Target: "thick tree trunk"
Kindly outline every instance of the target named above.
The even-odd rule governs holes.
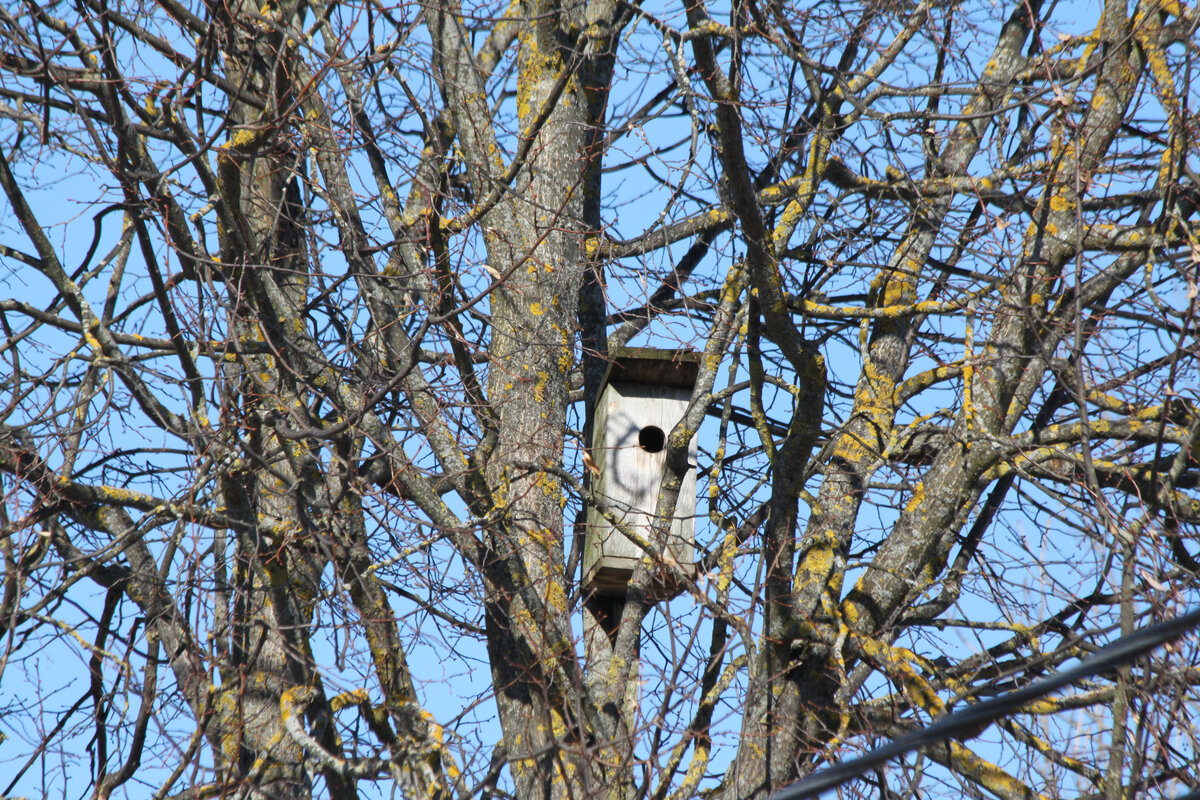
[[[488,644],[502,725],[518,798],[525,800],[610,795],[615,787],[628,787],[628,758],[595,759],[586,751],[597,738],[611,748],[612,724],[596,729],[605,689],[581,695],[584,680],[576,663],[567,600],[573,578],[565,574],[566,533],[563,520],[564,488],[556,470],[563,461],[568,391],[580,326],[580,297],[587,299],[589,342],[602,335],[603,304],[586,250],[599,229],[599,152],[605,103],[612,72],[611,39],[616,18],[615,6],[605,1],[571,9],[550,1],[528,7],[529,22],[519,34],[517,115],[521,138],[529,142],[527,159],[506,196],[484,221],[489,266],[505,279],[493,294],[488,399],[497,421],[498,436],[485,471],[495,515],[487,531]],[[489,177],[476,176],[478,195],[487,194]],[[487,164],[486,153],[474,153],[477,164]]]
[[[324,503],[320,464],[307,443],[281,437],[275,430],[280,420],[294,419],[309,388],[297,383],[312,366],[288,363],[290,332],[283,328],[302,319],[310,275],[298,181],[301,158],[282,136],[293,101],[283,31],[303,23],[304,4],[285,3],[268,11],[278,25],[254,21],[263,11],[253,4],[233,5],[221,21],[227,45],[226,77],[248,97],[231,105],[229,141],[217,153],[219,187],[228,212],[238,226],[221,237],[222,262],[228,265],[229,327],[237,342],[266,344],[267,354],[247,355],[227,377],[226,412],[245,424],[246,454],[243,469],[221,477],[226,505],[241,522],[232,532],[235,550],[232,578],[228,662],[221,664],[221,685],[214,702],[222,732],[221,750],[227,762],[220,781],[247,796],[298,798],[310,796],[313,788],[302,747],[285,732],[285,698],[290,690],[316,690],[318,701],[309,706],[321,710],[324,698],[309,646],[309,627],[328,555],[317,548],[316,514]],[[334,797],[353,796],[353,790],[335,774],[328,774],[329,788]]]

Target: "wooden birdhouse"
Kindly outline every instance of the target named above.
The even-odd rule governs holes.
[[[666,450],[667,437],[685,413],[696,381],[701,354],[687,351],[646,348],[622,348],[610,354],[612,360],[600,392],[594,419],[591,453],[600,473],[593,483],[593,491],[636,532],[650,541]],[[600,594],[623,594],[643,550],[613,526],[594,507],[590,510],[584,548],[584,588]],[[696,442],[693,437],[688,453],[689,468],[679,495],[664,555],[687,569],[694,561],[694,519],[696,500]]]

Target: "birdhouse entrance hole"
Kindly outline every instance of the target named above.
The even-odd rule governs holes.
[[[687,569],[694,561],[694,523],[696,499],[696,442],[693,437],[688,449],[688,470],[684,477],[668,532],[659,531],[654,523],[668,435],[686,412],[697,377],[702,354],[690,351],[647,348],[619,348],[610,352],[611,364],[602,384],[596,405],[590,454],[599,473],[590,486],[597,503],[589,511],[584,544],[583,587],[598,596],[623,596],[636,565],[645,556],[642,548],[597,510],[599,503],[625,527],[648,540],[656,536],[656,555]]]
[[[638,443],[641,448],[650,453],[656,453],[661,451],[665,448],[666,437],[664,431],[656,426],[650,425],[642,428],[639,432],[638,439]]]

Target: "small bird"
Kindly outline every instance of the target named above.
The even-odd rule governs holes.
[[[599,477],[602,472],[591,455],[589,450],[585,448],[582,451],[582,460],[585,467],[594,477]]]

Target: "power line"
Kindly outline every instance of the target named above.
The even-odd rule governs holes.
[[[912,732],[855,759],[825,768],[797,782],[779,789],[769,800],[805,800],[844,783],[892,759],[912,751],[950,739],[971,738],[993,721],[1018,711],[1029,702],[1090,676],[1119,667],[1168,642],[1175,640],[1200,624],[1200,607],[1170,620],[1143,628],[1100,649],[1077,665],[1017,690],[967,706],[928,726]],[[1175,800],[1200,800],[1200,791],[1194,791]]]

